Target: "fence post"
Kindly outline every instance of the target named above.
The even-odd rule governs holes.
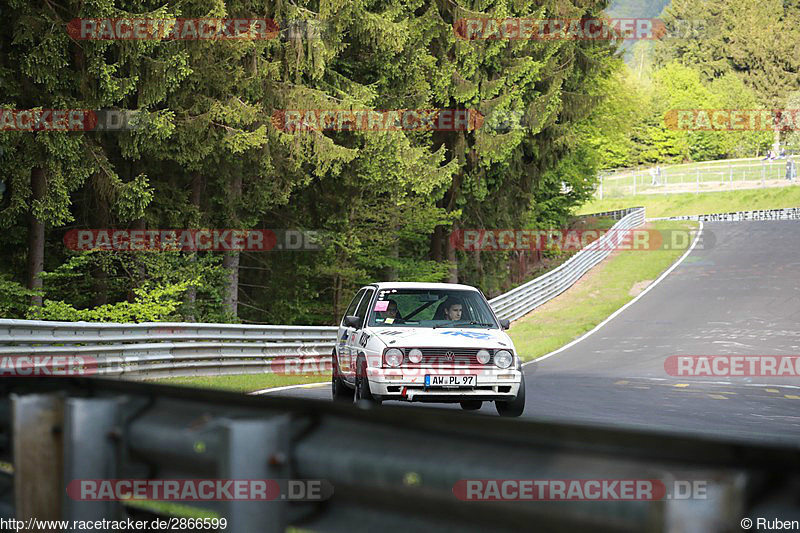
[[[731,185],[731,188],[733,188],[732,182],[733,184],[733,178],[732,163],[729,162],[729,181]]]
[[[700,187],[700,169],[698,165],[696,168],[696,193],[699,193]]]
[[[638,170],[634,173],[633,188],[633,194],[635,197],[636,193],[636,185]]]
[[[761,174],[762,188],[766,187],[765,186],[765,180],[766,164],[763,160],[762,163],[762,170]]]

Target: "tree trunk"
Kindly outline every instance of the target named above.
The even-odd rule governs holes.
[[[29,212],[28,243],[27,288],[32,289],[42,289],[42,281],[40,275],[43,270],[45,235],[45,224],[34,215],[32,204],[38,200],[42,200],[45,196],[47,186],[43,167],[34,167],[31,172],[31,208]],[[31,305],[42,306],[42,295],[32,296]]]
[[[438,262],[442,261],[442,243],[444,235],[444,226],[436,226],[433,233],[431,237],[430,256],[431,260]]]
[[[382,275],[383,275],[384,281],[397,281],[397,270],[395,266],[388,266],[383,269]],[[399,244],[396,240],[391,246],[389,252],[389,257],[395,260],[399,258]]]
[[[342,276],[336,275],[334,279],[333,302],[332,301],[333,311],[333,315],[332,324],[336,324],[340,318],[343,311],[344,310],[340,310],[341,305],[342,285]]]
[[[223,300],[223,306],[226,312],[238,318],[238,295],[239,267],[240,251],[232,251],[226,252],[223,258],[223,267],[228,270],[228,282]],[[238,210],[240,201],[242,194],[242,179],[241,175],[237,175],[233,180],[229,197],[233,206],[232,215],[229,219],[231,229],[239,229]]]
[[[238,251],[224,252],[222,267],[228,271],[228,282],[223,301],[223,306],[226,312],[230,313],[234,317],[238,316],[238,283],[239,273],[238,273],[240,254]]]
[[[198,214],[200,211],[200,204],[204,181],[202,176],[199,172],[192,175],[191,186],[190,203],[196,210]],[[196,287],[190,286],[184,294],[184,303],[187,309],[186,321],[193,322],[196,320],[195,314],[196,302]],[[197,256],[196,252],[187,252],[187,261],[191,267],[197,262]],[[196,229],[199,224],[199,215],[193,213],[194,220],[189,221],[188,228]]]
[[[142,287],[143,284],[146,277],[146,271],[145,266],[137,252],[132,252],[131,256],[132,260],[131,277],[132,275],[131,286],[127,295],[127,301],[131,303],[136,302],[136,295],[133,289]],[[132,230],[137,231],[144,231],[148,227],[144,218],[136,219],[132,224]]]
[[[93,181],[93,189],[96,200],[96,204],[89,214],[88,219],[93,227],[99,229],[109,229],[110,216],[108,203],[104,195],[100,193],[98,189],[97,176],[95,175]],[[95,265],[92,270],[92,295],[91,306],[95,307],[108,304],[108,293],[107,272],[99,265]]]
[[[447,254],[447,261],[451,263],[448,273],[448,283],[458,283],[458,266],[455,245],[454,247],[452,237],[458,230],[458,224],[457,222],[453,224],[452,230],[445,243]]]

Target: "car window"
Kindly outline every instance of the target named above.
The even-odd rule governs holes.
[[[495,328],[499,327],[484,297],[477,291],[438,289],[381,289],[369,317],[368,326],[445,327],[451,324],[458,324],[458,327]],[[462,306],[459,320],[448,319],[445,307],[454,302]]]
[[[368,310],[368,306],[374,292],[374,290],[368,290],[365,295],[358,307],[356,314],[362,321],[366,318]]]
[[[344,315],[345,316],[353,316],[360,301],[366,289],[362,288],[355,296],[351,302]]]

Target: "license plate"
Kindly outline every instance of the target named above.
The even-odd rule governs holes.
[[[476,384],[476,375],[458,375],[454,376],[450,375],[425,375],[425,387],[474,387]]]

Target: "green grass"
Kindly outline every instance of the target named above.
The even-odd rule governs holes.
[[[641,195],[592,201],[584,205],[578,210],[578,214],[587,214],[627,208],[627,207],[642,206],[646,207],[646,216],[650,218],[730,212],[793,207],[800,207],[800,187],[788,187],[731,191],[711,192],[697,194],[693,193],[662,195]]]
[[[266,388],[309,383],[326,382],[330,380],[330,372],[314,374],[281,375],[273,374],[237,375],[179,378],[167,378],[149,381],[153,383],[225,390],[240,392],[250,392]]]
[[[578,284],[515,323],[509,332],[518,352],[524,360],[532,360],[561,347],[590,330],[634,297],[629,291],[639,282],[647,280],[653,281],[685,252],[685,249],[646,251],[620,251],[593,269]],[[671,221],[659,221],[652,224],[653,229],[661,230],[698,227],[697,222]]]

